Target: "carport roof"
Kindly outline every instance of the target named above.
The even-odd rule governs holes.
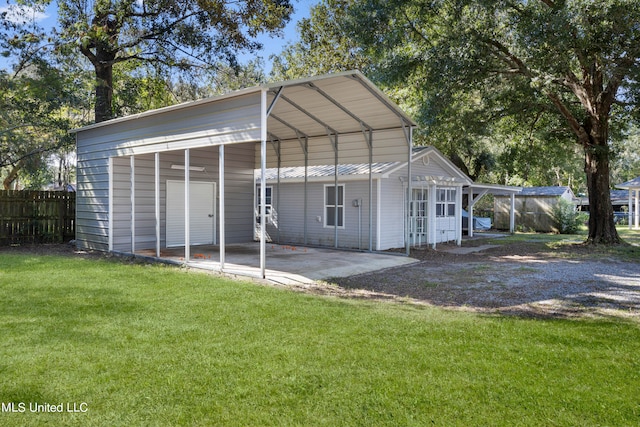
[[[282,140],[306,137],[326,136],[330,134],[347,134],[370,130],[374,131],[392,129],[415,127],[416,123],[359,71],[348,71],[338,73],[281,82],[271,83],[235,91],[222,95],[175,105],[90,125],[70,131],[75,133],[106,126],[111,126],[155,115],[211,103],[219,102],[247,95],[267,91],[268,121],[267,129],[270,135]]]

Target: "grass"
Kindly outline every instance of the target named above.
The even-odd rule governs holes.
[[[267,426],[417,426],[524,425],[541,426],[636,425],[640,417],[640,326],[633,322],[594,320],[541,320],[484,316],[409,305],[355,301],[313,296],[158,266],[132,265],[109,261],[3,253],[0,259],[0,403],[26,404],[25,413],[0,412],[1,425],[162,426],[182,425]],[[29,404],[86,404],[82,413],[30,413]]]
[[[576,252],[576,247],[584,243],[587,237],[587,232],[586,228],[577,234],[530,233],[518,232],[504,237],[482,240],[477,244],[507,245],[517,243],[530,244],[533,251],[543,248],[554,252],[555,257],[564,258],[595,259],[604,257],[626,261],[636,262],[640,261],[640,230],[629,230],[628,226],[618,226],[617,231],[624,243],[620,245],[605,246],[601,245],[588,247]]]

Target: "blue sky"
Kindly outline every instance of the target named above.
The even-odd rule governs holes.
[[[294,7],[294,12],[289,23],[285,28],[283,37],[274,38],[263,35],[258,38],[260,42],[264,45],[264,49],[257,55],[262,57],[264,61],[265,71],[268,75],[272,66],[269,56],[280,53],[286,44],[297,41],[296,25],[299,20],[310,15],[310,9],[320,0],[292,0]],[[57,7],[54,1],[43,13],[37,12],[33,12],[32,17],[46,28],[51,28],[57,24]],[[9,0],[0,1],[0,12],[6,11]],[[0,68],[6,68],[7,64],[6,60],[0,56]],[[246,55],[240,58],[247,60],[251,57]],[[10,3],[15,4],[15,0],[11,0]]]

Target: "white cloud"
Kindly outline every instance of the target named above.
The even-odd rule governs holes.
[[[14,5],[8,5],[10,6],[0,7],[0,14],[3,15],[5,20],[13,23],[22,24],[32,22],[38,22],[46,19],[49,16],[41,10],[30,6]]]

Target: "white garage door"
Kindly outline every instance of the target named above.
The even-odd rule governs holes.
[[[216,210],[215,203],[216,186],[214,182],[206,182],[190,181],[190,243],[194,245],[215,244],[215,214]],[[185,224],[184,220],[185,206],[184,190],[185,186],[184,181],[167,181],[166,213],[167,211],[166,232],[167,247],[178,246],[184,246],[185,241],[184,236]]]

